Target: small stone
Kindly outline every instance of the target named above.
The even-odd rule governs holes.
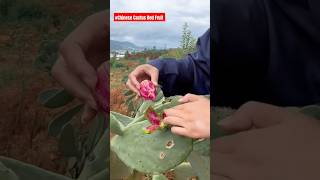
[[[166,148],[169,149],[170,149],[175,146],[175,144],[173,140],[171,140],[166,143]]]
[[[160,155],[159,157],[162,161],[166,156],[166,154],[164,152],[160,152]]]

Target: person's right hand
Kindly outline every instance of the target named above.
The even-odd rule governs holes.
[[[82,122],[87,122],[94,118],[98,109],[95,96],[95,89],[97,81],[97,70],[100,65],[109,59],[108,51],[109,49],[109,23],[108,19],[109,15],[109,11],[102,11],[88,17],[72,32],[64,40],[60,45],[59,56],[51,71],[54,78],[71,94],[79,99],[85,104],[82,116]]]
[[[291,112],[284,108],[257,102],[249,102],[240,107],[234,114],[223,120],[218,123],[223,130],[233,134],[213,140],[211,144],[212,160],[211,169],[211,177],[215,180],[294,180],[308,179],[306,180],[320,179],[319,169],[320,163],[320,145],[319,141],[320,137],[320,122],[316,119],[297,112]]]
[[[153,85],[158,86],[158,82],[159,70],[155,67],[151,65],[147,64],[145,64],[139,66],[129,74],[127,83],[126,84],[129,89],[138,94],[138,96],[140,95],[139,91],[140,87],[140,82],[144,80],[150,80],[155,84]]]

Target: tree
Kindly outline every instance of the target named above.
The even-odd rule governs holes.
[[[124,55],[125,59],[128,59],[129,57],[129,51],[127,50],[126,49],[125,56]]]
[[[186,54],[194,52],[196,48],[196,38],[194,38],[187,22],[183,26],[182,35],[180,43],[180,47],[182,50],[184,54]]]

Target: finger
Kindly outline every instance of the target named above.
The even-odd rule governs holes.
[[[72,39],[72,35],[71,33],[70,37],[67,37],[60,47],[60,52],[64,59],[70,70],[76,74],[89,88],[93,93],[97,82],[97,75],[96,71],[92,65],[88,62],[84,53],[84,51],[80,45],[73,40]]]
[[[184,103],[191,102],[195,101],[199,99],[199,96],[192,94],[187,94],[180,99],[179,100],[180,103]]]
[[[134,86],[131,80],[128,80],[126,84],[127,87],[134,92],[139,95],[140,95],[139,90],[135,87],[137,86]]]
[[[248,102],[240,107],[238,111],[236,111],[233,115],[228,117],[217,123],[224,131],[235,133],[234,132],[244,131],[253,128],[264,128],[278,124],[287,118],[289,114],[287,111],[282,108],[267,104],[256,102]]]
[[[134,71],[130,73],[128,77],[132,84],[133,85],[137,88],[135,89],[140,89],[140,84],[138,80],[137,79],[137,78],[142,72],[140,68],[139,67],[134,70]]]
[[[91,108],[90,105],[86,104],[84,107],[84,110],[81,117],[81,121],[83,124],[87,124],[89,122],[96,116],[97,112],[97,111]]]
[[[172,126],[174,127],[171,127],[171,132],[174,134],[182,136],[185,136],[189,137],[190,135],[190,134],[185,128],[176,126]]]
[[[169,109],[167,109],[164,111],[167,117],[173,116],[174,117],[178,117],[184,119],[186,118],[184,118],[185,116],[185,112],[181,110],[173,108]]]
[[[96,101],[92,94],[92,93],[88,87],[76,76],[70,71],[64,59],[60,54],[55,64],[52,69],[52,74],[55,79],[69,92],[73,95],[78,98],[83,102],[89,105],[90,105],[91,108],[96,109],[97,109],[97,106]]]
[[[144,69],[144,72],[150,76],[151,80],[152,81],[154,85],[158,86],[158,77],[159,75],[158,70],[148,69]]]
[[[175,126],[179,126],[183,127],[184,123],[185,125],[185,120],[182,119],[182,118],[171,116],[172,117],[167,117],[163,119],[163,121],[166,125],[167,124]]]

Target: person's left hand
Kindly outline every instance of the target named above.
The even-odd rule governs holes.
[[[166,124],[172,125],[171,129],[172,133],[192,138],[210,138],[210,101],[206,98],[202,96],[199,96],[191,94],[188,94],[180,99],[180,102],[185,104],[183,104],[175,107],[164,111],[166,113],[167,117],[164,118],[163,122]]]
[[[221,122],[220,125],[224,130],[235,134],[216,139],[211,144],[212,156],[211,177],[215,180],[305,180],[320,179],[319,169],[320,165],[320,121],[299,113],[292,113],[283,108],[261,103],[251,102],[242,106],[235,114]]]

